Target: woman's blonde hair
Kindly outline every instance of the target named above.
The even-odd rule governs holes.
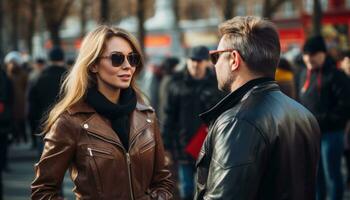
[[[143,95],[136,85],[136,78],[142,69],[144,62],[143,56],[140,45],[135,37],[127,31],[120,28],[105,26],[107,25],[102,25],[87,34],[84,38],[75,63],[71,70],[66,77],[61,87],[60,94],[60,99],[56,105],[52,109],[49,113],[45,122],[44,123],[44,128],[42,134],[44,134],[48,132],[54,123],[65,110],[79,101],[83,98],[88,88],[96,84],[94,74],[90,72],[89,67],[96,63],[103,52],[109,39],[113,37],[121,37],[129,42],[133,50],[142,57],[140,64],[136,66],[136,70],[131,81],[131,86],[135,91],[138,98]]]

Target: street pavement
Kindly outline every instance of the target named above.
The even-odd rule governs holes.
[[[4,189],[4,200],[25,200],[30,199],[30,186],[32,181],[34,177],[34,171],[33,167],[34,163],[38,160],[38,154],[36,150],[32,150],[29,145],[20,144],[16,146],[12,145],[9,150],[9,166],[10,172],[3,172],[4,183],[3,181]],[[66,200],[74,200],[74,195],[72,191],[73,185],[67,172],[64,181],[64,189],[63,193]]]
[[[9,166],[10,172],[3,172],[4,184],[4,200],[23,200],[30,199],[30,184],[33,179],[34,175],[33,164],[38,160],[38,156],[36,151],[31,149],[29,145],[20,144],[16,146],[12,145],[9,150]],[[67,172],[64,181],[64,195],[66,200],[74,200],[74,195],[72,191],[73,185]],[[350,200],[350,189],[346,189],[344,200]],[[344,174],[345,172],[345,168],[343,168]]]

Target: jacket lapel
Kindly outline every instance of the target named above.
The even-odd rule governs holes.
[[[136,109],[133,111],[130,120],[130,125],[129,142],[129,146],[131,147],[134,141],[140,133],[142,133],[143,130],[150,126],[153,122],[148,115],[146,111],[150,111],[152,112],[154,111],[152,108],[139,103],[137,103]]]
[[[124,148],[118,136],[114,131],[111,126],[109,122],[101,116],[92,108],[84,102],[80,102],[67,110],[72,115],[78,113],[91,113],[92,115],[85,121],[81,125],[82,128],[88,131],[88,134],[92,135],[101,139],[117,145]],[[154,112],[153,108],[138,102],[135,109],[132,113],[130,117],[130,122],[129,143],[129,147],[131,147],[133,143],[139,134],[153,123],[152,119],[148,116],[148,112]]]
[[[91,117],[81,124],[82,128],[85,129],[91,134],[95,136],[106,140],[119,146],[123,146],[119,138],[116,133],[115,133],[111,127],[111,126],[108,121],[102,118],[99,114],[96,113],[91,116]]]

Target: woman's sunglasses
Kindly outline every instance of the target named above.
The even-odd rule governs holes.
[[[141,56],[137,53],[130,53],[126,55],[120,52],[114,52],[108,56],[102,56],[98,58],[103,58],[110,59],[112,64],[112,66],[117,67],[121,66],[124,62],[126,56],[127,61],[129,62],[130,66],[135,67],[136,67],[140,64],[141,60]]]

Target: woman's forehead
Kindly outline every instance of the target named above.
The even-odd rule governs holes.
[[[132,47],[128,40],[125,39],[121,37],[115,36],[111,38],[106,42],[106,45],[105,52],[109,53],[114,52],[118,52],[129,53],[133,51]]]

